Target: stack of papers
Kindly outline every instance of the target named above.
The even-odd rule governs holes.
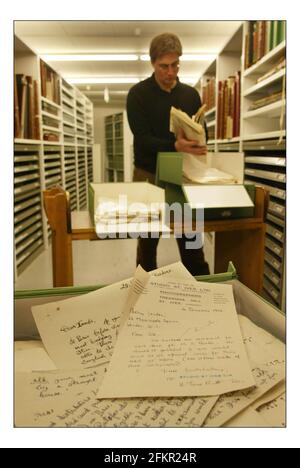
[[[232,184],[237,183],[236,178],[232,175],[215,168],[210,167],[204,162],[205,158],[204,156],[196,156],[188,153],[184,153],[183,164],[183,174],[190,181],[202,184]],[[181,128],[184,132],[188,140],[194,140],[201,146],[206,146],[206,136],[204,128],[200,123],[196,122],[184,112],[172,107],[171,106],[170,119],[170,131],[177,135]]]
[[[285,348],[284,344],[243,316],[236,313],[232,285],[197,282],[180,262],[157,270],[149,274],[139,267],[133,278],[82,296],[31,308],[45,349],[56,370],[47,363],[47,368],[41,369],[46,361],[42,358],[40,368],[35,354],[34,371],[28,372],[28,362],[23,373],[20,364],[16,370],[15,385],[15,422],[17,427],[171,427],[268,426],[284,424],[284,408]]]
[[[162,233],[170,233],[170,227],[165,224],[163,209],[160,203],[145,203],[131,202],[121,197],[119,200],[100,197],[94,215],[96,235],[100,238],[105,238],[109,237],[114,238],[118,235],[125,238],[129,236],[154,236],[158,237]]]
[[[183,173],[186,178],[190,181],[195,182],[201,184],[235,184],[239,181],[232,175],[226,172],[220,170],[216,168],[210,167],[203,161],[203,157],[193,155],[188,153],[184,153],[183,160]]]
[[[177,135],[180,129],[182,129],[187,139],[197,141],[200,146],[206,146],[206,136],[205,131],[203,127],[200,123],[195,122],[189,115],[182,111],[171,106],[170,119],[170,131]]]
[[[101,198],[98,203],[95,213],[95,223],[100,222],[106,224],[118,224],[134,222],[137,223],[154,221],[158,221],[161,215],[159,207],[155,207],[154,204],[149,204],[133,203],[127,206],[127,205],[113,199]]]

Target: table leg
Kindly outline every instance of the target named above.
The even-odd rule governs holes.
[[[53,282],[53,287],[58,287],[73,286],[73,267],[72,244],[72,238],[70,234],[65,235],[60,232],[54,231],[52,235],[52,260]]]
[[[70,209],[68,199],[66,192],[59,188],[54,188],[44,192],[44,206],[52,232],[52,260],[53,282],[53,286],[56,287],[73,286],[73,268],[72,245],[72,236],[70,227],[69,214]]]

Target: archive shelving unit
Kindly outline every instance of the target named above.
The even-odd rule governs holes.
[[[42,191],[58,185],[69,191],[71,210],[86,209],[88,197],[88,182],[93,180],[93,106],[90,100],[77,89],[71,85],[42,60],[16,36],[14,49],[15,59],[15,74],[31,77],[36,87],[34,114],[32,119],[28,113],[28,125],[31,125],[31,136],[38,134],[39,138],[14,138],[14,197],[15,271],[16,275],[20,274],[43,249],[48,248],[51,233],[43,207],[42,198]],[[48,72],[49,81],[45,80],[45,76]],[[31,96],[27,88],[27,96]]]
[[[38,145],[20,145],[16,144],[14,148],[14,227],[15,249],[15,265],[17,269],[28,264],[31,258],[35,258],[42,250],[44,243],[43,223],[41,193],[40,170],[40,151]]]
[[[106,155],[105,162],[105,180],[108,182],[128,182],[132,181],[133,167],[133,160],[132,151],[133,137],[128,124],[126,112],[125,111],[114,114],[105,117],[105,151]]]
[[[264,51],[260,48],[260,52],[252,64],[247,63],[249,29],[255,32],[254,43],[258,47],[264,47],[260,42],[261,21],[251,26],[248,21],[241,23],[236,31],[227,43],[216,59],[203,74],[196,86],[202,96],[207,80],[214,79],[216,107],[208,110],[206,114],[206,121],[209,127],[213,127],[215,132],[208,141],[208,151],[224,152],[226,158],[226,151],[244,153],[244,182],[265,187],[269,191],[270,199],[266,222],[267,227],[265,247],[265,258],[263,296],[269,301],[284,311],[285,305],[285,255],[286,169],[285,88],[286,66],[285,68],[286,43],[283,35],[278,35],[279,28],[286,26],[280,22],[265,21],[265,31],[274,31],[273,36],[268,32],[271,43],[266,42]],[[225,80],[240,70],[240,113],[239,136],[229,139],[218,139],[218,91],[218,84],[221,80]],[[215,238],[213,232],[205,235],[204,249],[212,274],[215,267]],[[270,96],[276,96],[274,102],[269,102]]]
[[[283,40],[247,69],[245,67],[245,54],[243,54],[242,118],[241,129],[243,137],[242,146],[245,156],[245,183],[252,183],[263,186],[269,191],[270,199],[266,221],[265,261],[264,268],[263,296],[279,308],[284,309],[285,305],[285,248],[286,228],[285,224],[286,204],[286,146],[285,111],[286,107],[285,94],[285,86],[286,68],[285,64],[286,46],[285,40]],[[252,109],[254,103],[260,100],[263,105],[255,109]],[[278,97],[275,102],[268,103],[269,95]],[[243,51],[245,51],[245,34]]]

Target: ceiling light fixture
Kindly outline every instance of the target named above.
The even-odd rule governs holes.
[[[85,91],[84,94],[87,95],[91,96],[95,95],[96,96],[100,95],[104,95],[104,90],[95,90],[91,91]],[[109,95],[127,95],[128,93],[128,89],[127,91],[123,90],[113,90],[109,89]]]
[[[186,76],[181,76],[179,77],[181,82],[186,84],[195,85],[199,79],[199,77],[193,77],[189,76],[185,77]]]
[[[147,76],[141,78],[135,77],[96,77],[74,78],[69,78],[65,77],[66,81],[71,84],[83,84],[87,85],[96,84],[133,84],[137,83],[142,80],[143,80],[149,77]],[[180,75],[180,81],[189,84],[195,84],[199,79],[199,77],[192,76],[188,76]]]
[[[41,58],[46,61],[104,61],[137,61],[139,58],[139,56],[134,54],[79,54],[81,55],[75,54],[49,54],[45,55],[41,55]]]
[[[185,54],[180,57],[180,61],[213,61],[218,56],[215,54]]]
[[[216,57],[216,55],[214,54],[182,54],[184,55],[180,56],[180,61],[213,61]],[[140,55],[140,60],[145,61],[150,61],[150,56],[148,55]]]
[[[109,103],[110,99],[109,90],[107,87],[104,89],[104,99],[105,103]]]
[[[96,77],[74,78],[69,78],[65,77],[66,81],[72,84],[132,84],[137,83],[141,80],[140,79],[136,77]]]

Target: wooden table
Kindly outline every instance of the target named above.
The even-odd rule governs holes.
[[[262,290],[263,276],[265,232],[266,228],[265,221],[268,199],[268,193],[262,187],[256,187],[255,213],[254,217],[230,220],[216,220],[204,222],[204,232],[215,232],[215,274],[227,271],[228,262],[232,260],[237,270],[240,281],[259,294]],[[44,191],[44,204],[49,223],[52,230],[52,253],[53,287],[73,286],[73,270],[72,241],[79,240],[100,240],[97,236],[88,211],[76,211],[71,213],[67,192],[57,188]],[[176,225],[171,225],[172,232],[176,231]]]

